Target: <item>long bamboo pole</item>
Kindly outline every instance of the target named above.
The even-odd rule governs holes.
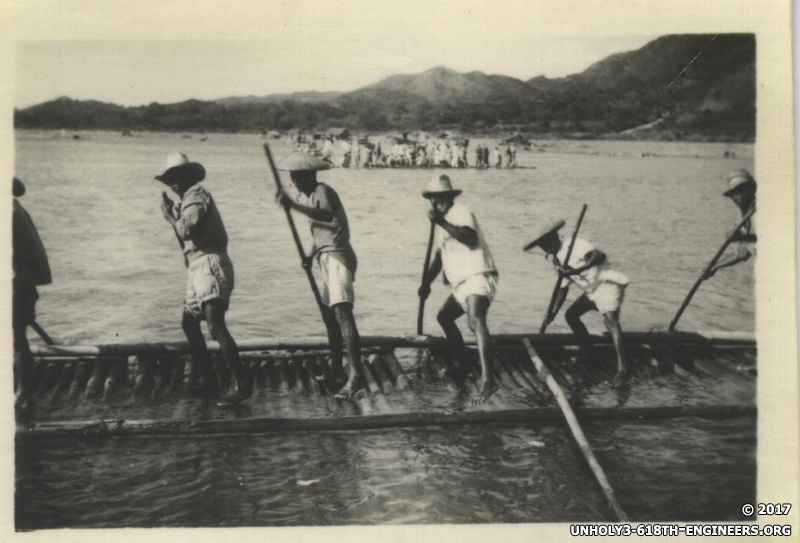
[[[261,418],[219,419],[202,421],[182,420],[126,420],[120,419],[46,422],[18,428],[17,435],[25,437],[48,437],[77,436],[82,437],[212,435],[303,432],[327,432],[388,429],[404,427],[453,426],[474,424],[545,425],[562,423],[564,415],[560,408],[552,407],[508,410],[455,412],[415,412],[375,415],[299,418]],[[711,419],[724,419],[757,416],[756,406],[717,405],[713,406],[686,406],[587,408],[575,409],[583,420],[599,421],[610,420],[649,421],[688,417],[699,417]]]
[[[727,238],[693,285],[671,322],[668,328],[669,331],[674,331],[678,321],[697,290],[704,279],[704,275],[709,272],[723,254],[733,239],[743,226],[752,216],[756,209],[754,204]]]
[[[611,508],[619,522],[628,522],[629,518],[619,503],[609,481],[594,454],[566,397],[558,384],[552,376],[543,362],[536,352],[530,340],[526,337],[523,342],[534,365],[555,397],[575,440],[607,499]]]
[[[559,272],[556,284],[550,300],[545,318],[542,323],[538,333],[543,335],[548,325],[548,321],[552,318],[555,302],[557,298],[564,278],[564,274]],[[569,261],[574,245],[579,230],[584,216],[587,209],[587,205],[583,204],[581,211],[570,241],[566,255],[565,260],[562,265],[565,269],[568,265]]]
[[[325,317],[324,305],[322,301],[318,286],[312,272],[308,257],[305,252],[291,213],[290,209],[284,206],[284,209],[291,233],[301,260],[301,265],[307,277],[312,291],[324,321],[327,327],[327,320]],[[275,164],[268,144],[265,143],[263,147],[271,170],[272,176],[278,190],[281,191],[283,188],[277,168]]]
[[[34,321],[31,324],[31,326],[34,330],[41,338],[46,344],[51,346],[56,344],[54,341],[38,323]]]

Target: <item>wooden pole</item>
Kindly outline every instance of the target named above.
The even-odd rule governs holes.
[[[720,248],[700,275],[689,292],[669,325],[668,330],[673,331],[676,326],[678,321],[702,282],[705,274],[709,272],[723,254],[735,236],[746,222],[750,219],[755,212],[755,206],[754,204],[727,238]]]
[[[534,349],[530,339],[525,338],[523,342],[537,370],[555,397],[575,440],[607,499],[616,517],[618,522],[628,522],[629,518],[617,500],[614,491],[603,470],[596,458],[564,393]]]
[[[53,340],[38,323],[34,321],[31,324],[31,326],[46,344],[50,346],[55,345],[55,343]]]
[[[555,302],[558,296],[564,276],[564,274],[559,272],[557,280],[547,311],[546,316],[541,325],[538,333],[543,335],[548,325],[548,322],[552,315],[554,308]],[[567,267],[574,245],[580,227],[588,205],[583,204],[580,214],[571,238],[565,260],[561,265],[565,268]]]
[[[430,263],[435,229],[435,224],[431,222],[429,235],[423,269],[421,285],[423,288],[428,284],[428,280],[427,276]],[[424,309],[426,297],[420,296],[419,309],[417,319],[417,334],[422,336],[423,330]]]
[[[328,325],[327,320],[325,317],[325,307],[322,301],[318,287],[311,270],[310,259],[306,255],[289,207],[284,206],[286,217],[301,261],[301,265],[304,270],[310,285],[311,289],[321,313],[327,328]],[[263,146],[272,174],[276,186],[279,191],[283,190],[282,184],[268,144],[265,143]]]
[[[127,420],[123,419],[43,422],[17,429],[17,435],[24,437],[105,437],[120,436],[133,437],[156,436],[254,434],[308,432],[329,432],[389,429],[403,427],[454,426],[474,424],[502,424],[530,426],[534,424],[561,424],[564,416],[562,411],[554,406],[509,410],[452,412],[415,412],[375,415],[360,415],[296,418],[257,418],[198,420]],[[726,419],[757,415],[756,406],[718,406],[689,406],[582,408],[576,410],[582,419],[594,421],[618,420],[647,421],[686,417],[700,417],[712,419]]]

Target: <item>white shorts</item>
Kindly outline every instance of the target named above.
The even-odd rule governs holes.
[[[234,285],[234,271],[231,261],[226,253],[213,253],[200,256],[190,261],[188,265],[188,274],[186,296],[184,304],[184,310],[199,319],[204,319],[203,307],[204,303],[212,300],[219,299],[227,310]]]
[[[319,261],[323,285],[320,293],[323,303],[329,307],[346,302],[352,305],[354,301],[353,273],[340,261],[328,253],[322,253],[319,257]]]
[[[587,297],[597,306],[597,311],[603,314],[619,310],[624,299],[625,290],[627,285],[622,285],[613,282],[603,281],[593,292],[587,293]]]
[[[495,297],[497,288],[497,276],[489,274],[472,275],[457,285],[453,292],[453,296],[465,311],[467,311],[467,298],[472,295],[478,295],[486,297],[491,303]]]

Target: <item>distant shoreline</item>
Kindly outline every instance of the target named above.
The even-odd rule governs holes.
[[[668,157],[721,158],[730,159],[753,159],[755,155],[755,142],[686,141],[660,140],[653,139],[569,138],[551,134],[546,137],[529,136],[532,143],[531,151],[518,150],[525,154],[570,154],[653,158]],[[201,147],[205,142],[223,139],[252,139],[255,145],[267,143],[283,146],[295,145],[282,138],[275,139],[256,132],[203,132],[130,131],[130,136],[122,136],[120,131],[101,130],[72,131],[56,129],[15,129],[16,138],[30,140],[38,139],[48,141],[72,141],[79,144],[97,139],[105,141],[114,140],[122,141],[140,138],[152,138],[163,139],[173,147],[175,140],[182,141],[189,145]],[[463,134],[470,141],[470,153],[474,147],[473,142],[501,146],[500,140],[509,133],[493,134]],[[362,134],[377,142],[394,131]],[[619,145],[624,145],[631,149],[619,150]]]

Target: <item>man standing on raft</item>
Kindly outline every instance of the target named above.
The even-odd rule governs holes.
[[[31,217],[18,200],[26,191],[24,183],[14,176],[13,181],[12,243],[12,265],[13,269],[12,292],[12,317],[14,360],[15,412],[18,419],[24,422],[32,413],[33,407],[31,374],[34,362],[27,336],[27,328],[35,323],[35,305],[39,297],[37,287],[52,283],[52,278],[48,258],[43,244]]]
[[[421,194],[430,200],[431,206],[428,215],[431,222],[437,225],[436,252],[419,293],[420,297],[427,298],[430,292],[430,285],[443,268],[445,283],[451,285],[453,291],[439,311],[437,319],[451,343],[459,347],[464,347],[463,336],[454,321],[466,313],[469,327],[476,337],[481,365],[481,387],[475,403],[483,403],[497,390],[490,364],[492,355],[491,339],[486,322],[488,309],[496,294],[498,273],[481,229],[475,216],[466,205],[454,201],[462,190],[454,190],[448,175],[435,175],[431,180],[427,190]]]
[[[350,399],[363,386],[360,375],[361,363],[361,353],[360,338],[353,314],[354,294],[353,284],[357,267],[356,255],[350,243],[349,223],[342,203],[336,191],[326,184],[317,181],[315,172],[330,169],[330,164],[306,153],[295,152],[285,159],[278,169],[290,172],[291,180],[304,199],[304,203],[297,202],[282,190],[277,193],[276,200],[281,205],[308,216],[314,244],[310,255],[305,258],[304,266],[310,266],[314,256],[318,260],[323,284],[320,292],[323,316],[329,336],[332,364],[331,373],[326,380],[327,384],[335,388],[343,381],[343,347],[347,348],[349,372],[343,386],[334,396],[339,399]]]
[[[744,169],[737,169],[728,174],[726,183],[723,189],[723,195],[730,198],[737,207],[736,225],[738,225],[746,215],[756,204],[756,182],[748,171]],[[707,272],[703,275],[703,279],[707,280],[715,274],[717,270],[746,261],[756,254],[756,237],[755,214],[733,235],[732,242],[738,242],[738,247],[735,253],[717,263]]]
[[[226,326],[225,318],[234,284],[234,272],[232,263],[227,254],[228,236],[219,212],[210,193],[198,183],[205,178],[205,170],[201,164],[189,161],[185,154],[175,153],[168,156],[166,172],[154,178],[168,186],[181,200],[176,207],[164,191],[161,209],[164,217],[172,226],[179,240],[188,272],[187,292],[184,307],[182,325],[190,345],[192,364],[187,380],[195,393],[204,396],[213,396],[219,391],[200,326],[200,320],[206,320],[211,336],[219,343],[223,356],[230,367],[233,378],[233,390],[221,402],[235,404],[252,396],[252,386],[240,361],[237,346]],[[200,382],[198,387],[194,387],[198,369]]]
[[[563,219],[551,223],[542,230],[538,237],[525,246],[526,251],[539,245],[561,275],[569,279],[569,283],[564,283],[559,292],[554,304],[552,314],[547,316],[547,323],[552,322],[566,299],[570,282],[584,292],[566,311],[565,317],[570,327],[581,342],[582,359],[589,360],[593,355],[593,347],[588,340],[589,334],[580,317],[589,311],[595,310],[603,315],[605,325],[611,334],[616,350],[618,363],[617,372],[612,384],[613,387],[618,387],[627,379],[628,370],[619,317],[621,305],[629,279],[622,273],[612,269],[604,253],[582,238],[576,238],[570,255],[568,266],[564,265],[569,247],[563,241],[558,232],[566,223]]]

